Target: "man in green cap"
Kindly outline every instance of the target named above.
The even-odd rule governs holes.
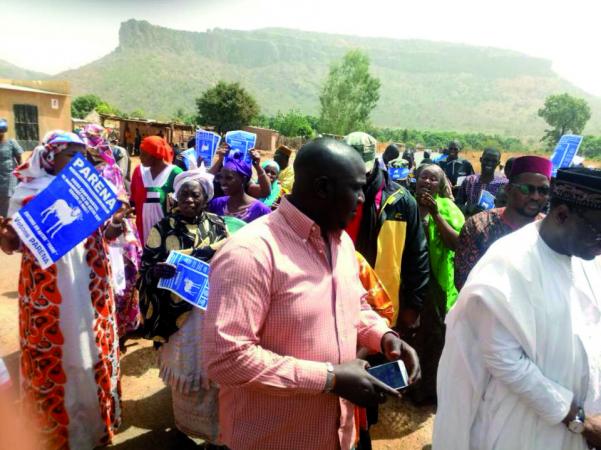
[[[366,167],[366,184],[363,189],[365,200],[363,204],[358,205],[356,215],[346,229],[354,243],[356,249],[374,269],[393,305],[394,313],[391,326],[402,332],[414,327],[424,305],[429,278],[429,263],[426,236],[420,224],[417,203],[409,191],[391,180],[387,171],[382,169],[376,162],[377,139],[363,132],[353,132],[344,138],[345,142],[356,150],[362,158]],[[368,410],[368,422],[371,426],[377,422],[378,412],[376,408]],[[361,430],[361,448],[369,448],[369,434]],[[384,362],[376,356],[369,359],[372,365]],[[424,372],[423,379],[427,378],[428,374]]]

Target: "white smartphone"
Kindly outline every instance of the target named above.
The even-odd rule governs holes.
[[[370,374],[394,389],[400,390],[408,387],[408,374],[405,366],[401,359],[393,362],[388,363],[373,367],[367,369]]]

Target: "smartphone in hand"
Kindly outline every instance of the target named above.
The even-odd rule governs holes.
[[[368,368],[367,370],[370,374],[394,389],[400,390],[408,387],[408,374],[404,363],[400,360]]]

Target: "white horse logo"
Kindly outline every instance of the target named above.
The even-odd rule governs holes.
[[[194,292],[200,289],[201,285],[196,283],[192,280],[188,278],[184,278],[184,292],[185,292],[191,295],[194,295]]]
[[[74,222],[83,218],[83,213],[79,207],[72,207],[64,200],[60,199],[55,201],[52,205],[44,210],[41,215],[43,224],[52,213],[54,215],[57,221],[48,230],[51,239],[64,227],[73,223]]]

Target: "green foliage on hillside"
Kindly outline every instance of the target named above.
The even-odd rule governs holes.
[[[330,64],[352,49],[359,49],[369,55],[372,73],[381,81],[380,100],[371,117],[372,122],[379,127],[428,130],[456,130],[460,132],[478,132],[528,138],[535,144],[543,134],[546,123],[536,114],[547,96],[563,92],[585,98],[593,114],[583,133],[601,135],[601,100],[585,93],[557,76],[548,61],[505,50],[436,42],[353,37],[278,29],[266,29],[254,31],[213,30],[205,33],[182,32],[154,26],[146,22],[131,20],[121,25],[119,47],[108,55],[86,66],[55,76],[71,81],[74,95],[94,93],[124,111],[143,109],[151,119],[170,119],[180,107],[186,116],[196,112],[195,98],[219,81],[240,82],[261,106],[263,113],[269,115],[294,109],[310,115],[318,115],[320,87],[326,78]]]
[[[581,146],[579,150],[579,154],[587,159],[592,159],[601,160],[601,136],[597,136],[585,135]]]
[[[332,64],[327,78],[321,90],[320,99],[320,128],[334,134],[344,135],[357,129],[366,127],[369,123],[369,118],[380,97],[379,91],[381,84],[379,80],[371,75],[369,69],[369,59],[366,54],[358,50],[350,50],[341,61]]]
[[[233,130],[238,130],[248,125],[255,116],[259,115],[259,108],[255,99],[238,83],[227,83],[223,81],[219,81],[216,86],[205,91],[196,101],[199,116],[197,122],[214,126],[217,132],[221,133]]]
[[[584,99],[573,97],[566,93],[562,94],[549,96],[545,101],[544,107],[538,110],[538,115],[544,119],[552,128],[545,130],[545,134],[541,141],[546,141],[548,148],[553,148],[557,141],[565,134],[581,134],[586,124],[591,116],[590,108]]]
[[[389,141],[403,143],[412,149],[419,144],[431,149],[436,150],[446,147],[450,141],[457,140],[461,143],[462,147],[475,150],[482,149],[489,147],[497,148],[501,151],[514,151],[525,150],[527,147],[518,139],[514,137],[506,137],[481,133],[463,133],[451,131],[431,131],[408,129],[399,129],[375,128],[368,131],[380,141]]]
[[[291,110],[286,113],[279,112],[274,116],[260,115],[253,119],[252,124],[256,126],[268,128],[272,129],[285,136],[292,137],[313,137],[318,127],[318,118],[313,116],[305,115],[296,110]]]
[[[85,95],[79,96],[72,100],[71,109],[71,113],[72,117],[81,119],[85,118],[88,114],[101,104],[103,103],[102,99],[96,95],[92,94]]]
[[[20,80],[43,80],[51,77],[44,73],[28,70],[14,65],[4,60],[0,60],[0,78]]]
[[[119,115],[120,116],[127,117],[129,116],[118,109],[118,108],[101,99],[98,95],[92,94],[88,94],[86,95],[78,96],[73,101],[71,105],[71,113],[72,117],[82,119],[86,117],[93,110],[101,114]],[[132,117],[138,117],[137,115]]]

